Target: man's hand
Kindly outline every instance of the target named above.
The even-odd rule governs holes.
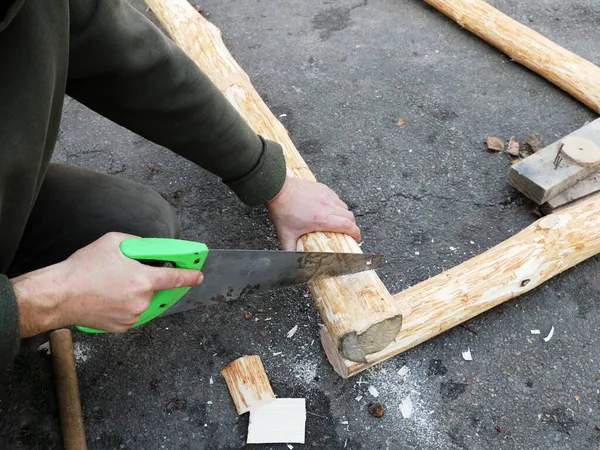
[[[320,183],[288,177],[280,193],[266,205],[272,222],[276,229],[283,250],[295,251],[298,238],[304,234],[316,231],[346,233],[360,243],[360,231],[356,224],[353,213],[348,210],[348,206],[328,187]]]
[[[126,332],[146,309],[157,290],[196,285],[202,281],[202,274],[197,270],[151,267],[127,257],[120,251],[119,245],[122,240],[133,236],[117,233],[110,233],[76,252],[64,262],[23,275],[12,280],[19,310],[21,334],[22,338],[33,336],[45,331],[71,325],[78,325],[118,333]]]

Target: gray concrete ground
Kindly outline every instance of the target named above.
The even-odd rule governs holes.
[[[360,375],[344,381],[331,370],[317,340],[319,319],[305,288],[296,288],[154,322],[119,337],[75,334],[81,392],[90,449],[243,449],[248,417],[237,417],[220,371],[226,363],[244,354],[260,354],[278,396],[307,398],[306,448],[349,449],[589,449],[600,446],[599,327],[600,260],[593,258],[526,295],[505,304]],[[391,292],[397,292],[501,242],[534,220],[532,206],[504,181],[510,162],[506,155],[485,153],[482,142],[486,135],[521,138],[533,130],[546,145],[597,116],[538,76],[519,66],[419,0],[252,1],[206,0],[201,4],[208,18],[222,29],[226,43],[270,107],[279,116],[318,179],[330,185],[352,206],[365,237],[364,250],[386,253],[386,262],[378,271]],[[184,225],[184,238],[203,240],[212,247],[274,249],[278,245],[264,211],[245,208],[210,174],[96,115],[75,102],[68,102],[55,160],[88,167],[144,182],[161,192],[176,206]],[[0,447],[10,449],[60,448],[49,357],[35,351],[42,337],[25,342],[15,369],[4,375],[0,403]],[[495,0],[494,6],[595,63],[600,62],[600,6],[595,0]],[[415,408],[411,418],[402,419],[398,405],[410,394]],[[369,414],[367,404],[376,400],[383,402],[386,416],[378,420]],[[474,361],[464,361],[460,353],[470,346]],[[296,324],[300,330],[289,340],[285,334]],[[554,326],[555,336],[547,343],[541,340]],[[405,364],[410,370],[403,379],[396,372]],[[257,319],[244,320],[245,311],[252,312]],[[369,392],[369,385],[378,390],[377,400]],[[288,448],[276,444],[256,448]]]

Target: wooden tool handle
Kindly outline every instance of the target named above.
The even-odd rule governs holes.
[[[71,333],[70,329],[60,329],[50,333],[50,346],[53,364],[55,383],[58,401],[64,448],[66,450],[87,450],[81,404],[79,394],[78,382]]]

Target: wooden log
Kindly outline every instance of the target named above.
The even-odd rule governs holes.
[[[514,164],[510,167],[507,179],[512,186],[539,205],[544,203],[598,171],[598,165],[585,164],[580,161],[574,161],[565,150],[565,144],[576,139],[587,143],[583,148],[594,150],[592,156],[597,152],[600,145],[600,119],[597,119],[522,160]],[[563,159],[557,161],[557,155]]]
[[[390,358],[446,331],[504,302],[528,292],[555,276],[600,252],[600,194],[596,194],[538,220],[509,239],[457,266],[395,295],[394,301],[401,304],[408,303],[412,312],[405,317],[403,328],[393,343],[381,352],[369,356],[367,363],[360,364],[342,358],[323,327],[321,331],[321,339],[327,355],[334,369],[344,378],[355,375],[373,365]]]
[[[63,444],[64,450],[86,450],[87,448],[83,416],[81,405],[71,331],[67,329],[60,329],[52,332],[49,339],[59,413]]]
[[[239,415],[243,414],[257,407],[262,406],[275,400],[275,396],[259,356],[253,355],[239,358],[230,363],[222,370],[221,374],[224,377],[234,404]]]
[[[424,0],[429,4],[456,22],[461,26],[481,38],[507,55],[513,60],[535,72],[580,101],[596,112],[600,114],[600,68],[504,14],[482,0]]]
[[[292,142],[287,131],[271,112],[255,90],[248,76],[238,64],[223,43],[219,29],[205,19],[185,0],[144,0],[172,38],[219,88],[247,122],[259,134],[282,145],[288,168],[288,175],[311,181],[316,179]],[[337,346],[347,358],[357,361],[366,361],[366,355],[383,349],[391,342],[402,326],[403,309],[398,309],[383,283],[374,271],[368,271],[363,273],[320,281],[309,285],[315,303]],[[348,235],[329,233],[312,233],[302,237],[298,244],[298,250],[334,252],[361,252],[358,243]]]

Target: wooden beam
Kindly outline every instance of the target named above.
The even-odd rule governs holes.
[[[172,38],[219,88],[242,116],[258,134],[280,143],[283,147],[288,168],[288,175],[315,182],[315,178],[291,140],[287,131],[271,112],[255,90],[248,76],[237,63],[223,43],[219,29],[205,19],[185,0],[145,0],[148,5]],[[338,348],[348,359],[365,362],[367,355],[381,350],[389,344],[401,328],[404,310],[398,308],[383,283],[374,271],[367,272],[310,283],[309,288],[323,321],[330,332]],[[301,237],[297,250],[335,252],[361,252],[359,244],[347,235],[330,233],[312,233]]]
[[[321,329],[321,339],[327,355],[334,369],[344,378],[355,375],[373,365],[390,358],[446,331],[502,303],[528,292],[555,276],[600,252],[600,194],[595,194],[557,212],[541,218],[509,239],[457,266],[395,295],[393,300],[399,304],[408,304],[412,312],[405,317],[403,328],[392,344],[382,351],[369,356],[367,363],[360,364],[343,359],[333,346],[326,329]]]
[[[567,189],[598,171],[598,166],[576,162],[566,154],[560,155],[562,159],[558,165],[554,164],[562,144],[574,139],[583,139],[598,152],[600,144],[600,119],[597,119],[574,132],[516,163],[510,167],[508,175],[508,182],[526,196],[539,205],[543,204]]]
[[[600,113],[600,68],[504,14],[482,0],[424,0],[429,4],[456,22],[461,26],[481,38],[507,55],[513,60],[535,72],[574,97],[597,113]]]

